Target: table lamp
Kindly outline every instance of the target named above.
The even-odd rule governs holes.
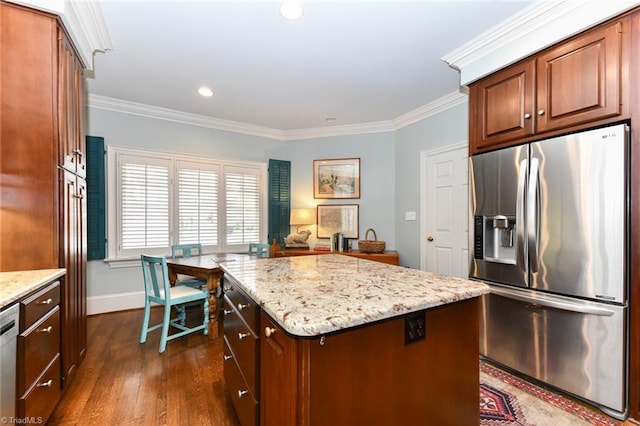
[[[300,226],[315,224],[315,209],[311,208],[297,208],[291,209],[290,218],[290,226],[296,226],[296,233],[289,234],[285,239],[285,248],[309,248],[307,240],[311,233],[309,230],[300,232]]]

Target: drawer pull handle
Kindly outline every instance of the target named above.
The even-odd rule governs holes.
[[[224,355],[223,358],[224,361],[228,361],[234,358],[233,357],[232,355]]]
[[[238,310],[241,310],[245,308],[250,307],[250,304],[245,304],[239,303],[238,306]]]
[[[225,310],[227,309],[223,310],[223,314],[226,315],[228,315],[234,312],[231,310]]]
[[[268,338],[273,334],[277,331],[276,330],[275,328],[265,327],[265,336]]]
[[[37,304],[44,305],[50,305],[53,301],[50,297],[49,299],[37,302]]]
[[[238,397],[240,398],[245,395],[248,394],[248,390],[238,390]]]
[[[51,332],[53,328],[52,326],[49,326],[45,328],[39,330],[39,332],[46,333],[51,333]]]
[[[53,383],[53,382],[51,379],[46,382],[42,383],[39,383],[35,386],[40,387],[51,387]]]
[[[245,338],[250,336],[250,333],[238,333],[238,337],[240,341],[241,340]]]

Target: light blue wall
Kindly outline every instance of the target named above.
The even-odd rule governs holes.
[[[468,102],[462,104],[398,130],[396,134],[395,159],[395,218],[395,241],[402,265],[416,268],[420,268],[420,219],[421,215],[420,204],[420,169],[421,153],[441,147],[468,140]],[[405,221],[405,214],[408,210],[416,212],[416,221]]]
[[[271,158],[292,161],[292,208],[314,207],[319,204],[359,204],[359,239],[364,239],[366,229],[374,228],[379,240],[386,242],[388,249],[394,249],[394,215],[393,202],[394,194],[394,159],[395,132],[376,133],[330,137],[290,141],[283,147],[269,151]],[[361,199],[326,200],[313,198],[313,160],[331,158],[361,158]],[[305,228],[313,230],[313,235],[309,242],[311,246],[315,245],[315,226]]]
[[[292,207],[314,207],[318,204],[359,204],[360,239],[364,239],[367,228],[375,229],[378,239],[387,242],[387,248],[399,251],[401,265],[420,268],[419,221],[404,221],[404,211],[415,211],[420,218],[420,152],[467,140],[467,107],[465,103],[394,132],[375,133],[288,141],[280,141],[202,127],[97,109],[89,108],[87,132],[91,135],[104,137],[108,145],[210,156],[221,158],[266,162],[271,158],[292,161]],[[313,160],[317,159],[357,157],[361,159],[361,198],[353,200],[314,200],[313,195]],[[90,261],[87,268],[88,296],[95,299],[126,293],[141,291],[141,273],[139,267],[113,269],[102,261]],[[315,226],[314,235],[310,241],[315,244]]]
[[[220,158],[265,162],[267,151],[283,145],[284,142],[265,138],[224,131],[198,126],[98,109],[89,108],[87,134],[94,136],[101,136],[105,138],[105,143],[110,145],[167,152],[202,155]]]
[[[200,155],[219,158],[266,162],[268,158],[267,152],[281,148],[285,142],[264,138],[251,136],[169,121],[97,109],[89,108],[87,134],[104,137],[107,145],[159,151]],[[89,261],[87,268],[87,293],[89,298],[108,295],[141,291],[141,271],[139,267],[113,268],[103,261]]]

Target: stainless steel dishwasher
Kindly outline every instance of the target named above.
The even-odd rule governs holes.
[[[5,423],[15,416],[15,409],[16,371],[17,337],[19,329],[19,305],[17,303],[0,312],[0,420]]]

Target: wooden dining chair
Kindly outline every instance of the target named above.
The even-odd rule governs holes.
[[[258,257],[262,257],[266,258],[270,257],[270,246],[269,244],[257,243],[250,243],[249,246],[248,254],[251,255],[255,255]]]
[[[208,292],[186,286],[171,286],[169,280],[166,259],[162,257],[149,256],[142,254],[141,258],[145,291],[145,303],[143,324],[139,342],[145,344],[148,332],[161,328],[161,337],[158,352],[163,353],[166,348],[167,341],[201,330],[204,335],[208,335],[209,313],[209,297]],[[204,307],[202,324],[194,327],[186,327],[185,322],[185,304],[202,300]],[[150,317],[150,309],[153,302],[164,306],[163,322],[153,325],[149,325]],[[176,307],[178,311],[178,317],[171,319],[171,307]],[[169,335],[170,326],[180,330],[176,333]]]
[[[198,243],[191,244],[177,244],[171,246],[172,256],[172,260],[180,257],[185,258],[189,258],[194,255],[198,256],[202,256],[202,245]],[[192,287],[201,288],[206,287],[206,280],[195,277],[183,275],[179,277],[175,284],[176,285],[184,285]]]

